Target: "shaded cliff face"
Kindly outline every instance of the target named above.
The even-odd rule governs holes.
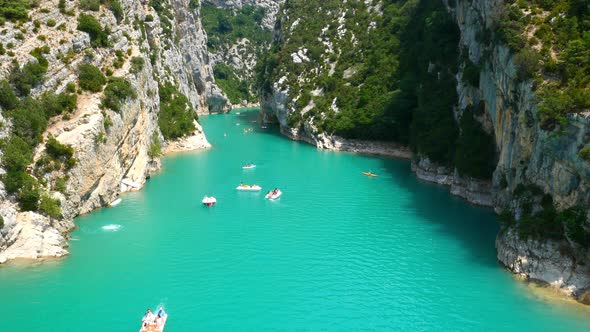
[[[483,42],[478,37],[498,24],[497,20],[504,7],[504,1],[477,1],[459,1],[456,7],[450,8],[462,32],[462,45],[468,49],[470,59],[481,66],[480,79],[477,89],[459,85],[457,90],[462,104],[484,101],[490,125],[494,133],[499,153],[499,158],[493,180],[493,191],[494,205],[497,211],[508,210],[523,224],[532,203],[534,209],[539,209],[540,195],[552,201],[557,211],[579,206],[588,206],[590,199],[589,190],[590,164],[578,156],[579,147],[587,141],[590,122],[581,116],[573,115],[569,117],[569,124],[560,132],[543,131],[537,112],[537,97],[533,88],[533,82],[519,80],[514,56],[506,46]],[[562,240],[526,240],[527,235],[521,237],[513,226],[499,234],[497,243],[499,260],[510,269],[529,278],[544,281],[561,288],[567,293],[581,298],[590,285],[588,270],[584,266],[588,261],[588,250],[584,248],[571,237],[571,217],[555,221],[561,223],[565,233]],[[588,219],[581,226],[587,229]]]
[[[466,129],[458,125],[466,112],[473,112],[473,117],[492,138],[496,149],[489,155],[494,163],[492,181],[482,181],[459,175],[456,157],[451,164],[436,162],[412,145],[416,155],[413,168],[419,178],[451,186],[452,192],[474,203],[494,207],[497,212],[510,216],[505,229],[499,234],[497,243],[499,260],[511,270],[526,277],[543,281],[560,288],[566,293],[582,300],[590,286],[587,267],[589,252],[582,244],[590,233],[589,216],[574,213],[590,204],[590,164],[579,156],[580,147],[586,145],[589,140],[590,120],[579,115],[571,115],[567,124],[558,131],[547,131],[542,128],[537,108],[540,96],[536,95],[534,81],[521,78],[514,53],[494,37],[506,9],[506,2],[501,0],[442,0],[460,32],[460,40],[455,47],[459,50],[458,69],[455,73],[457,99],[452,111],[462,136]],[[324,39],[319,65],[305,71],[298,71],[297,67],[310,61],[309,46],[302,43],[293,51],[287,49],[291,62],[280,59],[287,48],[281,50],[267,68],[266,82],[261,83],[266,91],[261,100],[261,115],[265,121],[279,123],[284,134],[294,139],[301,139],[322,148],[332,146],[324,143],[334,141],[335,136],[317,129],[318,118],[325,119],[326,112],[318,114],[314,97],[324,94],[326,82],[316,82],[312,78],[330,73],[340,63],[327,59],[335,48],[338,56],[338,41],[325,38],[336,35],[322,32],[320,40]],[[284,9],[275,29],[275,40],[279,46],[303,36],[296,36],[298,23],[297,10]],[[353,17],[345,14],[347,6],[343,5],[328,13],[344,13],[336,30],[346,34],[346,20]],[[343,78],[353,77],[358,67],[352,66],[341,74]],[[428,67],[428,72],[441,72],[434,62],[422,64]],[[331,101],[326,107],[338,113],[337,100]],[[312,102],[304,96],[304,89],[311,90]],[[381,13],[377,11],[368,21],[378,21]],[[370,5],[380,9],[383,3],[373,1]],[[304,114],[300,122],[295,118],[296,114]],[[359,58],[363,56],[362,50],[358,50]],[[414,121],[418,113],[413,112]]]
[[[98,12],[88,12],[98,18],[101,25],[109,28],[109,47],[92,48],[88,34],[77,30],[78,2],[67,2],[65,10],[74,12],[74,18],[61,13],[52,2],[41,1],[40,7],[30,11],[30,22],[22,24],[32,37],[25,40],[15,38],[18,32],[13,23],[7,22],[4,27],[8,33],[0,36],[0,43],[13,45],[10,53],[0,56],[0,80],[9,76],[11,58],[17,59],[21,66],[36,59],[29,55],[31,49],[47,45],[50,51],[44,56],[48,61],[48,68],[44,81],[32,90],[31,96],[37,97],[48,91],[63,92],[68,84],[78,82],[78,64],[89,63],[105,70],[109,67],[113,76],[124,78],[130,82],[136,97],[124,99],[118,112],[100,106],[103,93],[79,92],[75,110],[66,116],[51,118],[45,136],[53,135],[60,143],[73,146],[76,163],[70,170],[53,170],[37,176],[43,190],[61,203],[62,218],[53,218],[33,212],[21,212],[15,198],[0,185],[0,211],[4,226],[0,231],[0,263],[16,257],[33,258],[66,255],[66,232],[74,227],[72,218],[112,202],[120,192],[139,189],[152,172],[160,167],[158,156],[151,152],[154,142],[163,141],[158,124],[158,115],[160,108],[159,85],[169,81],[183,94],[198,113],[220,112],[227,109],[227,100],[215,84],[206,48],[206,36],[201,26],[198,11],[189,10],[189,1],[175,0],[160,2],[159,12],[141,0],[126,0],[121,2],[124,17],[117,21],[112,12],[102,6]],[[200,127],[195,121],[196,129],[189,138],[170,144],[172,149],[202,148],[209,146]],[[39,29],[33,29],[35,19],[41,21],[54,20],[59,30],[44,25]],[[10,136],[10,119],[3,115],[4,125],[0,131],[1,139]],[[34,152],[34,161],[42,158],[45,148],[41,143]],[[132,64],[132,59],[144,59],[140,69]],[[56,181],[62,181],[60,190],[56,189]]]

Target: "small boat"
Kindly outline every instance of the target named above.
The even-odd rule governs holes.
[[[260,127],[263,129],[267,129],[267,126],[264,125]]]
[[[371,177],[377,177],[378,175],[371,172],[362,172],[363,175]]]
[[[165,313],[160,317],[158,318],[155,314],[153,320],[151,319],[147,320],[143,322],[139,332],[163,332],[164,330],[168,315],[169,314]]]
[[[217,202],[215,197],[211,196],[204,196],[202,203],[206,206],[211,207],[215,205],[216,203]]]
[[[254,164],[247,164],[242,167],[244,169],[251,169],[256,167],[256,165]]]
[[[112,207],[113,207],[119,204],[119,202],[120,204],[122,200],[121,198],[117,198],[117,199],[110,203],[109,206]]]
[[[265,196],[265,198],[270,200],[274,200],[278,199],[282,195],[282,191],[277,189],[275,193],[275,191],[269,191]]]
[[[251,186],[249,185],[240,184],[237,188],[236,186],[236,190],[243,191],[260,191],[262,188],[259,186],[255,184]]]

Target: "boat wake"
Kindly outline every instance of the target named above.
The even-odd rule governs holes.
[[[121,228],[121,225],[115,224],[110,224],[102,227],[102,228],[104,231],[108,231],[112,232],[117,231]]]

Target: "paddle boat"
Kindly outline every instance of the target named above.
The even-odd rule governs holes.
[[[262,188],[259,186],[255,184],[251,186],[250,185],[240,184],[237,188],[236,186],[236,190],[243,191],[260,191]]]
[[[278,189],[274,189],[276,190],[270,191],[265,195],[265,198],[270,200],[274,200],[278,199],[282,195],[282,191]]]
[[[168,314],[164,312],[162,308],[160,308],[161,311],[155,315],[151,313],[149,315],[146,313],[142,320],[142,325],[139,332],[163,332],[164,330],[168,315]]]
[[[362,172],[363,175],[370,177],[377,177],[378,175],[371,172]]]
[[[215,205],[216,203],[217,202],[215,197],[211,196],[204,196],[202,203],[206,206],[211,207]]]
[[[256,165],[254,164],[247,164],[242,167],[244,169],[251,169],[256,167]]]

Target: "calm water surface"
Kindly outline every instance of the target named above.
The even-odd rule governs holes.
[[[15,263],[0,267],[0,290],[3,312],[0,331],[137,331],[145,308],[164,305],[170,314],[166,332],[201,331],[322,330],[501,331],[537,330],[542,331],[589,330],[590,312],[580,306],[554,303],[538,297],[496,263],[494,241],[498,227],[494,215],[488,210],[471,207],[459,199],[450,196],[444,188],[418,182],[410,172],[408,162],[324,151],[280,137],[273,129],[262,130],[255,125],[256,112],[236,114],[208,117],[201,119],[214,149],[164,158],[164,171],[150,179],[142,192],[121,195],[124,201],[116,207],[103,209],[77,219],[78,229],[72,233],[71,255],[64,259],[32,264]],[[239,182],[262,185],[263,193],[236,192]],[[285,192],[280,200],[272,202],[264,199],[264,192],[278,186]],[[215,195],[219,203],[211,209],[199,205],[204,194]],[[241,170],[241,166],[250,161],[258,165],[254,170]],[[381,175],[376,178],[363,177],[360,172],[369,170]],[[241,130],[251,127],[255,130],[244,135]]]

